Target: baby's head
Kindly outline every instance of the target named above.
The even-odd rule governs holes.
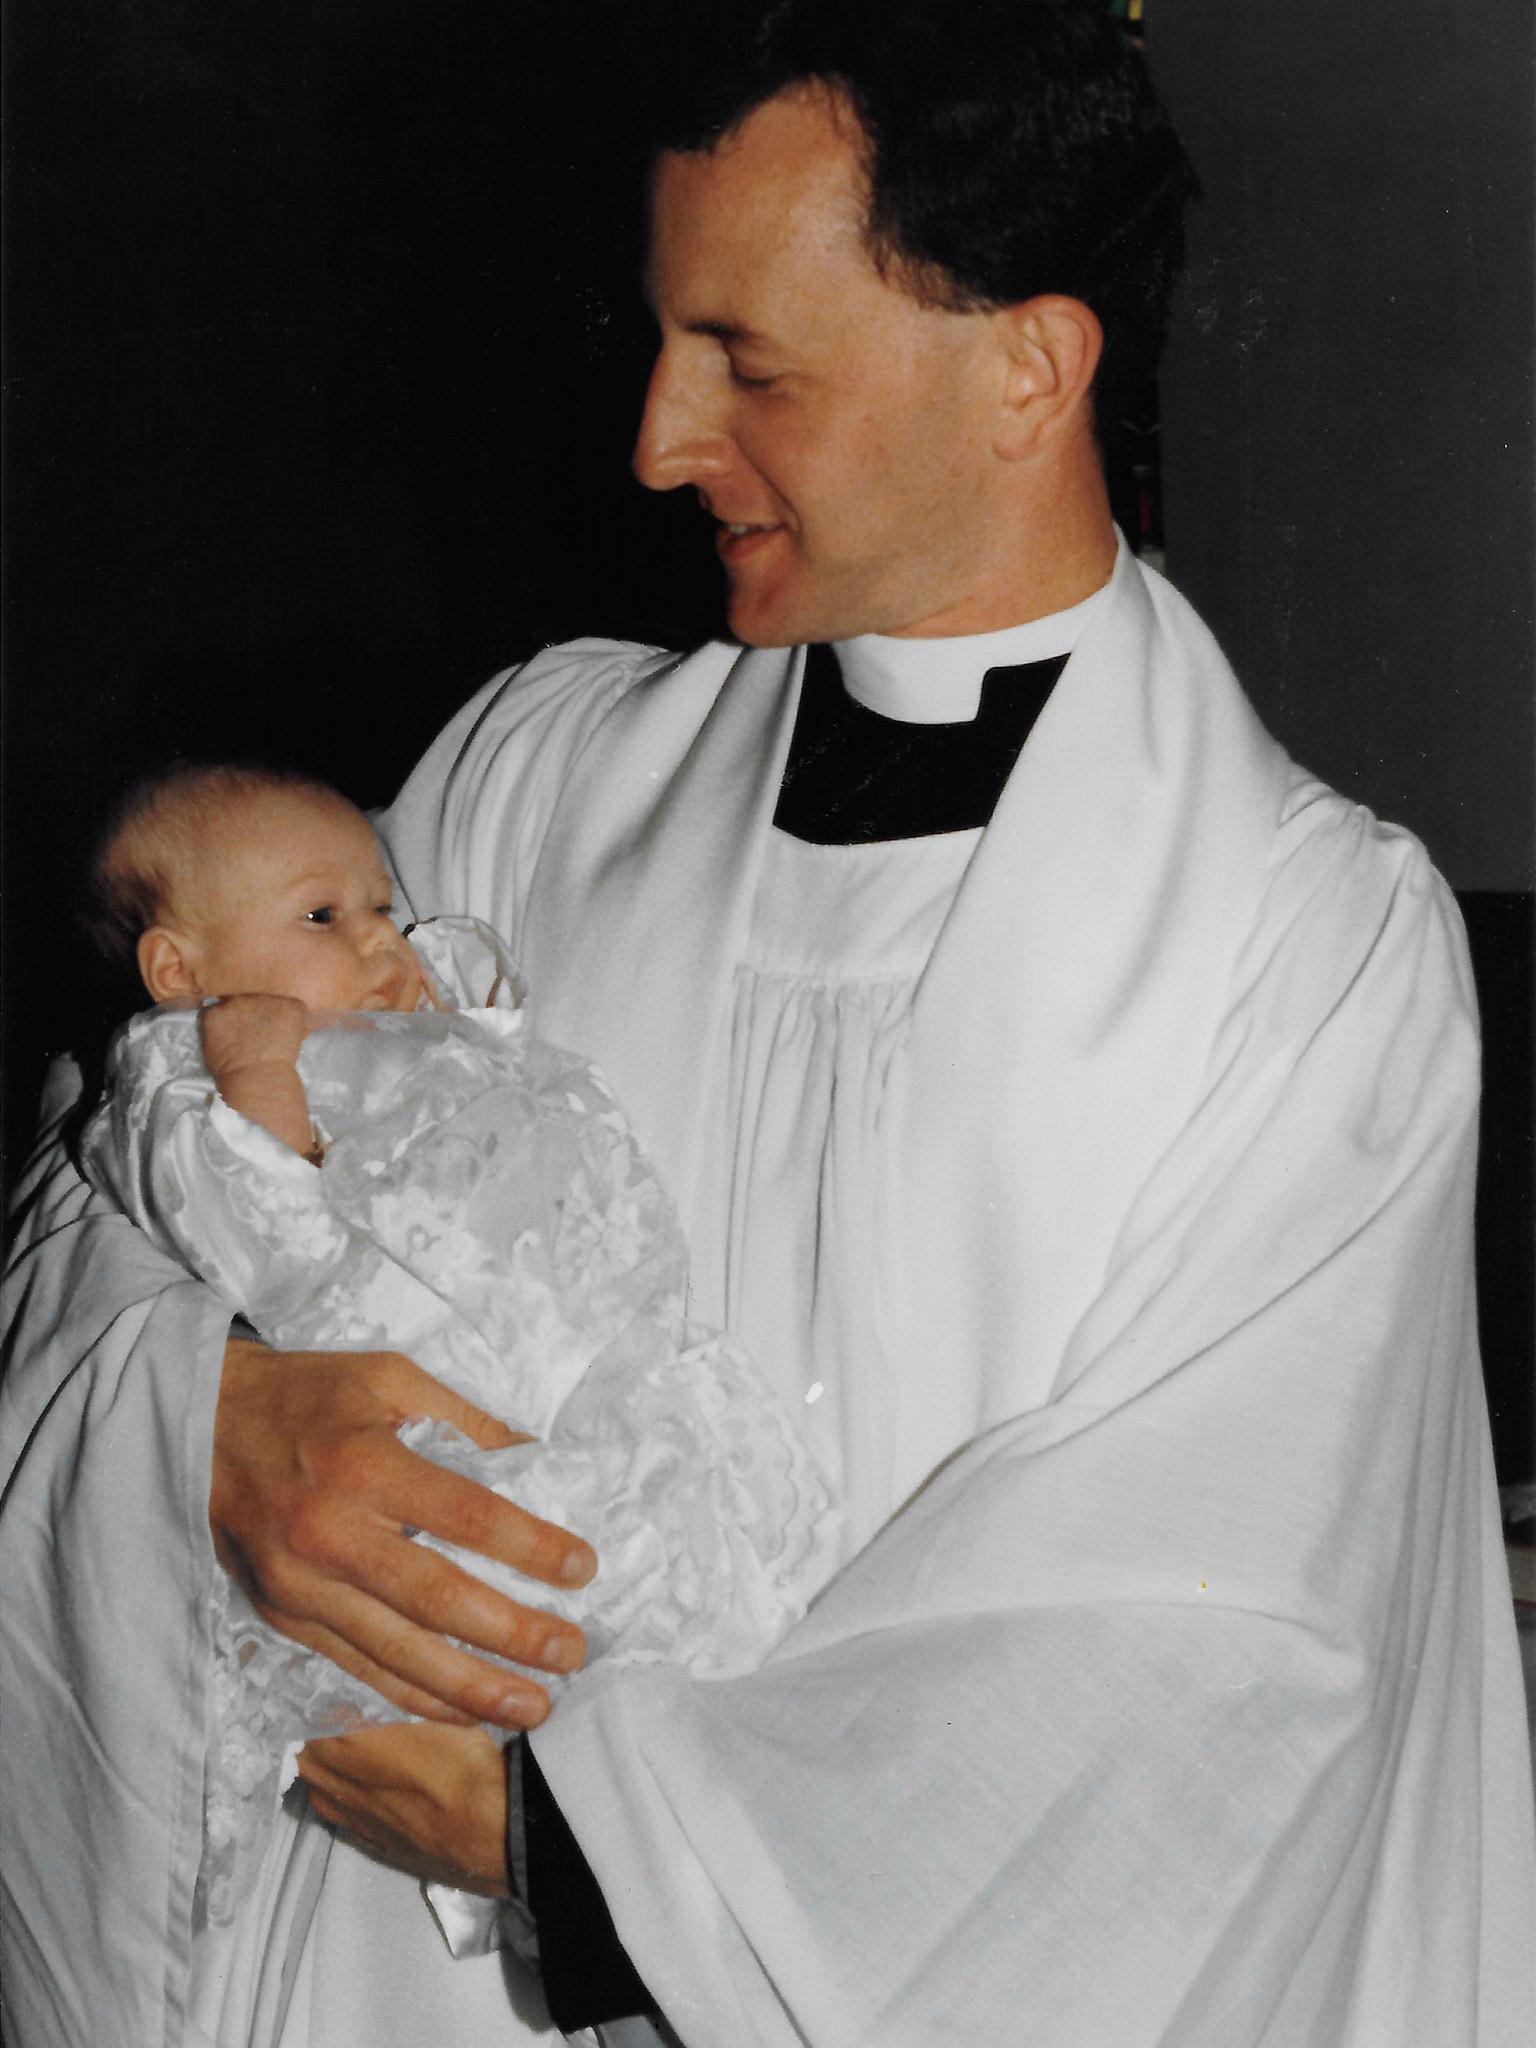
[[[117,805],[102,835],[91,874],[88,925],[108,958],[136,969],[153,1000],[252,993],[290,995],[314,1009],[412,1010],[422,989],[416,957],[392,921],[391,885],[367,818],[339,793],[307,777],[280,770],[218,765],[183,767],[137,783]]]

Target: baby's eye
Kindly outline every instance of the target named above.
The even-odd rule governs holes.
[[[335,913],[334,908],[330,906],[320,906],[309,910],[304,913],[305,920],[318,925],[329,925],[334,921]]]
[[[395,907],[392,901],[374,905],[375,914],[393,920],[395,912]]]

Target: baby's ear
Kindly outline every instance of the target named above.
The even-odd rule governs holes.
[[[178,997],[202,995],[188,939],[164,926],[153,926],[140,935],[136,948],[139,972],[146,989],[158,1004]]]

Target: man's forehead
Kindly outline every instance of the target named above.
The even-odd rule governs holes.
[[[755,169],[761,167],[769,180],[810,156],[824,153],[863,164],[868,160],[870,144],[859,115],[846,93],[832,83],[814,79],[787,87],[753,106],[712,139],[696,147],[661,147],[652,159],[652,174],[666,164],[710,163],[720,165],[745,162]]]
[[[738,287],[746,291],[778,267],[806,268],[825,260],[870,262],[866,234],[868,188],[862,134],[852,113],[826,93],[795,90],[763,103],[707,151],[662,152],[652,169],[645,282],[653,304],[678,288]],[[750,316],[702,310],[685,324],[727,338],[751,338]]]

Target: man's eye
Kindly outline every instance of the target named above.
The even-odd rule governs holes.
[[[732,383],[739,389],[756,391],[770,389],[778,379],[772,376],[752,376],[733,365],[730,372]]]
[[[319,925],[329,925],[334,921],[335,913],[334,908],[330,906],[321,906],[309,910],[304,913],[306,921]]]

